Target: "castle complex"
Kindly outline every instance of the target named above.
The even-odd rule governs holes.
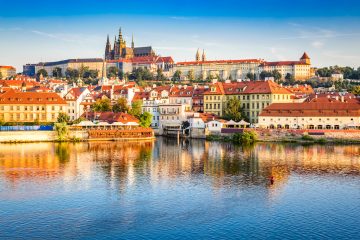
[[[135,47],[134,40],[132,36],[131,48],[126,46],[126,42],[123,37],[122,32],[120,27],[118,38],[115,37],[113,48],[112,48],[108,35],[105,50],[105,59],[108,60],[130,59],[137,57],[151,56],[155,56],[155,52],[153,50],[151,46],[141,47]]]

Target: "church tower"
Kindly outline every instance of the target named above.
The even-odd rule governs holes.
[[[111,59],[111,45],[109,40],[109,36],[108,34],[107,39],[105,50],[105,59],[107,60]]]
[[[202,59],[203,62],[206,61],[206,57],[204,49],[203,48]]]
[[[199,62],[200,60],[200,53],[198,48],[195,59],[196,62]]]
[[[114,44],[113,51],[113,55],[112,59],[118,59],[119,55],[119,47],[116,36],[115,35]]]
[[[131,48],[134,49],[134,42],[133,33],[132,36]]]
[[[309,64],[310,66],[311,62],[310,59],[306,52],[304,52],[304,53],[300,59],[300,61],[306,64]]]

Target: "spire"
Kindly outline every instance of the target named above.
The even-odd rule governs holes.
[[[122,42],[122,39],[123,41],[121,26],[119,29],[119,40],[118,38],[119,42]]]
[[[133,35],[132,33],[132,37],[131,48],[135,49],[134,48],[134,40]]]
[[[206,61],[206,57],[204,49],[203,48],[202,59],[203,62]]]
[[[107,44],[110,44],[109,37],[109,33],[107,36]]]
[[[196,57],[195,58],[196,62],[199,62],[200,60],[200,53],[198,48],[197,50]]]

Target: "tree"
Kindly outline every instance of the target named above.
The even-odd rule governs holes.
[[[231,98],[226,102],[226,106],[225,113],[224,117],[229,120],[240,121],[242,118],[242,112],[241,103],[239,99],[235,98]]]
[[[250,81],[254,81],[256,77],[257,76],[253,73],[249,73],[251,72],[247,73],[246,78],[252,80]]]
[[[110,78],[114,78],[118,76],[119,72],[119,71],[118,67],[114,66],[110,66],[107,70],[107,77]]]
[[[250,132],[246,131],[242,133],[235,133],[232,137],[232,142],[240,144],[244,144],[246,145],[251,144],[257,141],[257,136],[256,132],[252,131]]]
[[[3,79],[3,76],[1,71],[0,74],[0,79]]]
[[[190,69],[192,70],[189,70],[187,76],[188,80],[194,80],[195,78],[194,74],[194,70]]]
[[[58,139],[59,141],[63,141],[67,139],[68,133],[68,127],[66,123],[64,122],[59,122],[54,124],[55,126],[55,130],[57,134]]]
[[[62,78],[63,77],[62,73],[62,69],[59,67],[57,67],[53,69],[52,73],[53,77],[58,78]]]
[[[202,72],[201,72],[197,78],[198,81],[203,81],[204,80],[204,76]]]
[[[93,111],[98,112],[104,112],[111,111],[111,104],[109,99],[98,99],[91,107]]]
[[[355,95],[356,95],[360,96],[360,86],[354,86],[351,90],[351,92]]]
[[[133,102],[132,101],[132,106],[129,112],[129,113],[137,118],[140,118],[140,116],[142,112],[142,102],[141,100],[137,100]]]
[[[79,69],[78,71],[78,75],[75,77],[79,78],[83,78],[84,77],[84,73],[88,71],[89,71],[89,67],[87,66],[85,66],[82,64]]]
[[[149,127],[151,126],[152,118],[152,114],[148,112],[145,112],[141,114],[140,117],[140,126],[143,127]]]
[[[57,121],[59,123],[68,123],[70,119],[69,115],[63,112],[60,112],[58,116]]]
[[[142,81],[143,80],[154,80],[154,76],[153,75],[150,71],[149,69],[143,68],[135,68],[131,73],[128,78],[130,79],[128,80],[134,80],[138,82]]]
[[[129,106],[127,104],[127,100],[124,98],[119,98],[115,104],[114,104],[112,108],[113,112],[128,112],[129,110]]]
[[[267,71],[262,71],[260,74],[260,78],[261,80],[265,80],[265,78],[270,77],[272,77],[272,73]]]
[[[124,72],[123,71],[119,71],[118,75],[119,77],[119,79],[123,80],[125,76]]]
[[[89,79],[94,79],[98,77],[99,70],[91,70],[89,69],[85,71],[84,72],[82,76],[83,78],[87,79],[91,78]]]
[[[176,70],[174,74],[173,73],[172,81],[180,81],[181,79],[181,71],[180,70]]]
[[[281,73],[277,70],[273,70],[272,72],[272,76],[273,76],[275,81],[279,81],[282,77]]]
[[[285,80],[285,82],[290,85],[293,85],[295,83],[295,79],[293,75],[289,73],[288,72],[286,76],[285,77],[286,82]]]
[[[67,68],[65,72],[65,75],[67,79],[69,79],[73,80],[77,79],[79,75],[79,71],[77,69]]]
[[[157,71],[156,80],[160,81],[165,80],[166,80],[166,78],[163,73],[163,70],[160,68],[158,68]]]
[[[40,79],[40,75],[44,76],[42,77],[47,77],[48,75],[47,71],[44,69],[39,69],[36,75],[38,79],[39,77]]]

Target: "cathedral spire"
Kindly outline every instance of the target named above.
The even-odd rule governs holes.
[[[134,48],[134,40],[133,35],[132,33],[132,37],[131,48],[135,49]]]
[[[206,57],[204,49],[203,48],[202,59],[203,62],[206,61]]]
[[[195,58],[196,62],[199,62],[200,60],[200,53],[198,48],[197,50],[196,57]]]
[[[122,42],[123,39],[121,27],[119,29],[119,40],[118,38],[119,42]]]

